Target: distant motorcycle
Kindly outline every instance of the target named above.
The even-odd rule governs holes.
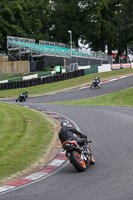
[[[91,85],[91,88],[92,90],[96,88],[96,87],[100,88],[101,86],[101,82],[97,83],[97,82],[98,81],[94,80]]]
[[[21,94],[19,96],[16,100],[17,103],[18,101],[21,102],[26,101],[26,100],[28,97],[28,91],[26,91]]]
[[[91,141],[88,142],[88,145],[87,152],[90,152],[86,154],[86,153],[83,148],[83,147],[78,144],[76,140],[69,140],[62,143],[63,150],[64,149],[66,152],[66,157],[68,157],[68,158],[75,168],[80,172],[85,171],[86,168],[89,162],[92,166],[94,163],[93,161],[92,163],[91,156],[91,152],[90,143]]]
[[[26,101],[26,97],[25,96],[21,94],[20,96],[19,94],[19,96],[16,100],[17,103],[18,101],[21,102]]]

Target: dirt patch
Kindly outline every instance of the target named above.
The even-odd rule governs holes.
[[[51,123],[55,126],[51,128],[54,129],[55,135],[54,133],[54,137],[48,149],[47,150],[47,151],[44,156],[41,157],[38,161],[28,168],[15,174],[0,181],[0,186],[8,184],[11,182],[13,182],[20,179],[32,174],[38,171],[48,164],[48,163],[54,159],[56,155],[60,152],[61,148],[61,144],[59,139],[58,138],[58,133],[60,129],[60,123],[56,120],[46,115],[48,119],[49,120],[53,122]]]

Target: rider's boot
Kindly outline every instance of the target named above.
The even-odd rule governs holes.
[[[95,164],[95,160],[92,154],[91,153],[90,157],[91,155],[90,164],[93,165]]]
[[[89,162],[92,166],[93,165],[95,164],[95,160],[92,154],[90,145],[91,141],[88,142],[88,147],[87,148],[90,159],[89,158]]]

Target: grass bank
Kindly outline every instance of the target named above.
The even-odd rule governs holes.
[[[51,120],[48,119],[44,114],[22,107],[16,105],[12,105],[3,103],[0,103],[0,159],[0,180],[1,180],[14,174],[25,169],[30,166],[39,159],[45,154],[53,138],[54,134],[54,126]]]
[[[40,85],[38,86],[30,87],[26,88],[22,88],[10,90],[1,90],[0,94],[0,98],[6,98],[4,97],[11,98],[17,98],[19,94],[25,91],[26,89],[29,93],[30,98],[32,96],[48,94],[55,92],[63,91],[66,90],[81,86],[83,86],[89,84],[93,81],[97,74],[96,72],[96,74],[92,74],[80,77],[67,80],[53,83]],[[103,81],[112,78],[118,77],[123,75],[132,74],[133,76],[133,69],[122,69],[120,70],[116,70],[109,72],[105,72],[99,73],[100,79]]]
[[[69,101],[59,102],[51,103],[54,104],[71,105],[80,105],[85,106],[89,105],[104,106],[133,106],[133,88],[131,88],[121,91],[117,92],[102,96],[86,99],[74,101]]]

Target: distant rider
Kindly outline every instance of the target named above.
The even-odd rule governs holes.
[[[96,76],[95,80],[98,86],[100,86],[101,82],[100,78],[98,77],[100,76]]]
[[[87,150],[88,145],[87,136],[82,133],[75,128],[70,125],[69,124],[67,121],[61,123],[61,128],[58,135],[61,142],[62,143],[68,140],[76,140],[78,144],[82,145],[84,149],[84,150],[87,154],[88,151]],[[91,153],[91,164],[95,164],[95,161],[93,156],[92,155]]]
[[[19,98],[22,99],[26,99],[23,93],[19,95]]]

